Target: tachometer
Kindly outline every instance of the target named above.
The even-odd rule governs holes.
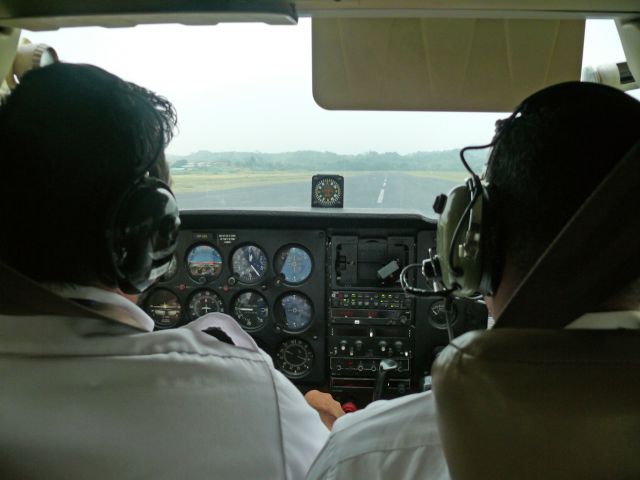
[[[222,258],[220,253],[214,246],[202,244],[191,248],[187,255],[187,269],[190,276],[199,283],[205,283],[218,277],[222,270]]]
[[[277,254],[275,261],[275,268],[276,272],[283,275],[286,283],[293,284],[300,284],[307,280],[311,273],[313,266],[311,256],[305,248],[295,245],[284,246]]]
[[[190,318],[194,320],[209,313],[224,312],[224,309],[222,300],[214,291],[207,289],[202,289],[193,293],[190,298],[188,304],[188,310]]]
[[[279,347],[276,353],[276,367],[284,373],[288,378],[300,378],[306,376],[312,369],[314,357],[313,350],[309,344],[299,339],[291,339],[283,342]]]
[[[262,249],[256,245],[246,245],[237,249],[232,256],[232,272],[237,275],[239,280],[244,283],[251,284],[256,283],[264,277],[267,271],[268,265],[267,257]]]
[[[243,329],[251,332],[259,330],[264,326],[269,314],[269,308],[266,299],[258,293],[254,292],[242,292],[235,300],[232,309],[234,316]]]
[[[174,293],[169,290],[163,289],[156,289],[147,296],[144,303],[144,308],[153,320],[157,328],[169,328],[174,327],[181,321],[182,308],[178,298]]]
[[[281,297],[276,304],[276,316],[279,324],[284,331],[295,333],[305,330],[311,324],[313,317],[313,308],[311,302],[306,296],[299,293],[289,293]]]

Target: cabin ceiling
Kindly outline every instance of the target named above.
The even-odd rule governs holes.
[[[0,25],[34,30],[53,29],[72,26],[97,25],[108,27],[129,26],[146,23],[214,24],[225,21],[263,21],[267,23],[294,23],[297,16],[330,17],[404,17],[535,18],[633,17],[640,14],[640,1],[634,0],[388,0],[178,0],[0,0]]]

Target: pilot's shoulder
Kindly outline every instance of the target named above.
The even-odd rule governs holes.
[[[253,338],[241,328],[239,324],[231,316],[221,313],[210,313],[199,318],[182,327],[184,329],[196,332],[196,337],[206,344],[217,345],[221,342],[236,346],[242,349],[258,353],[260,350]]]
[[[224,314],[216,313],[204,316],[179,328],[163,330],[145,334],[138,334],[131,338],[139,354],[161,354],[170,353],[179,354],[182,362],[188,359],[222,358],[244,360],[258,364],[263,364],[272,370],[273,365],[269,356],[259,348],[255,342],[237,323],[233,318]],[[178,362],[178,356],[173,360]]]

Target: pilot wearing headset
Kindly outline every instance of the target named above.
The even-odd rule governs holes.
[[[0,261],[25,281],[70,300],[64,310],[84,309],[72,314],[51,313],[48,305],[29,305],[21,312],[6,312],[7,299],[0,301],[0,471],[3,478],[170,478],[301,479],[328,436],[328,430],[292,383],[274,368],[270,359],[230,317],[218,314],[204,317],[194,326],[152,333],[154,321],[125,296],[133,299],[167,271],[175,249],[180,222],[175,198],[169,188],[164,153],[176,123],[175,111],[167,100],[91,65],[57,64],[27,73],[0,106],[0,147],[3,153],[0,180]]]
[[[548,246],[585,200],[617,163],[640,139],[640,102],[621,92],[601,85],[573,82],[547,88],[526,99],[507,120],[498,122],[496,134],[492,142],[484,147],[491,148],[484,181],[477,177],[451,191],[446,202],[435,202],[439,214],[437,266],[445,286],[462,296],[484,295],[497,323],[504,308],[516,288]],[[374,402],[364,409],[337,419],[329,439],[307,476],[307,480],[404,479],[448,479],[449,475],[437,428],[435,404],[431,391],[391,400]],[[637,280],[623,287],[592,313],[586,314],[569,324],[566,328],[640,328],[640,271]],[[451,248],[454,239],[464,237],[470,224],[480,227],[475,231],[468,230],[468,243],[476,237],[483,241],[483,255],[471,256],[463,269],[459,267],[459,251]],[[321,393],[315,392],[311,402]]]

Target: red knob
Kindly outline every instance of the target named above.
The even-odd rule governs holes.
[[[342,409],[345,413],[350,413],[354,412],[358,410],[358,407],[352,402],[347,402],[341,405]]]

